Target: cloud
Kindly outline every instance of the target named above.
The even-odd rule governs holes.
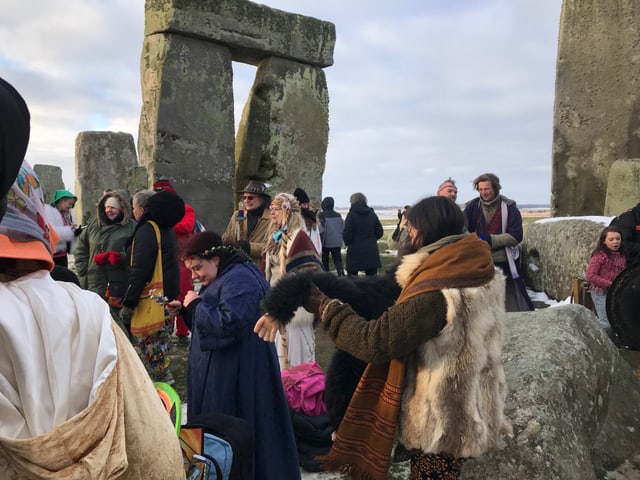
[[[506,193],[521,203],[548,203],[550,198],[553,103],[560,5],[556,0],[418,1],[375,2],[360,0],[276,0],[264,2],[271,7],[331,21],[336,25],[335,65],[325,69],[330,97],[330,137],[323,188],[344,206],[353,191],[364,191],[373,205],[403,205],[434,192],[439,182],[451,175],[458,180],[461,199],[470,199],[474,194],[469,182],[480,173],[492,171],[500,176]],[[32,111],[32,134],[28,157],[32,162],[61,165],[67,187],[73,187],[75,139],[79,132],[90,130],[126,131],[136,137],[141,106],[140,65],[144,24],[143,0],[5,0],[0,21],[0,75],[18,87]],[[255,67],[234,64],[234,107],[239,118],[255,74]]]

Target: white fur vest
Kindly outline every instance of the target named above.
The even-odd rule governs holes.
[[[493,445],[501,433],[512,431],[504,415],[504,403],[507,391],[501,355],[504,317],[505,280],[502,273],[496,268],[496,276],[487,284],[480,287],[441,290],[447,302],[447,323],[437,336],[426,342],[408,357],[405,384],[399,422],[399,438],[407,449],[418,449],[425,453],[446,453],[458,458],[475,457],[484,453]],[[411,274],[427,257],[428,253],[418,252],[406,256],[396,275],[400,285],[405,286]]]

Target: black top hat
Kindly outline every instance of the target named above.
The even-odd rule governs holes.
[[[240,193],[253,193],[267,196],[267,188],[265,184],[259,181],[255,180],[250,180],[246,187]]]

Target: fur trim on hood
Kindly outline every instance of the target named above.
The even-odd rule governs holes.
[[[123,218],[117,223],[124,225],[132,221],[131,205],[128,199],[124,195],[117,191],[109,191],[102,196],[97,205],[97,218],[100,225],[109,225],[114,223],[110,221],[105,212],[105,203],[107,199],[112,197],[118,200]]]

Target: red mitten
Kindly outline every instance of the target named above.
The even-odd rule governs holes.
[[[108,260],[111,265],[116,266],[120,264],[122,260],[122,255],[120,252],[114,251],[109,251],[108,254]]]
[[[104,253],[95,254],[94,257],[94,262],[98,265],[105,265],[109,261],[108,256],[109,256],[109,252],[102,252]]]

